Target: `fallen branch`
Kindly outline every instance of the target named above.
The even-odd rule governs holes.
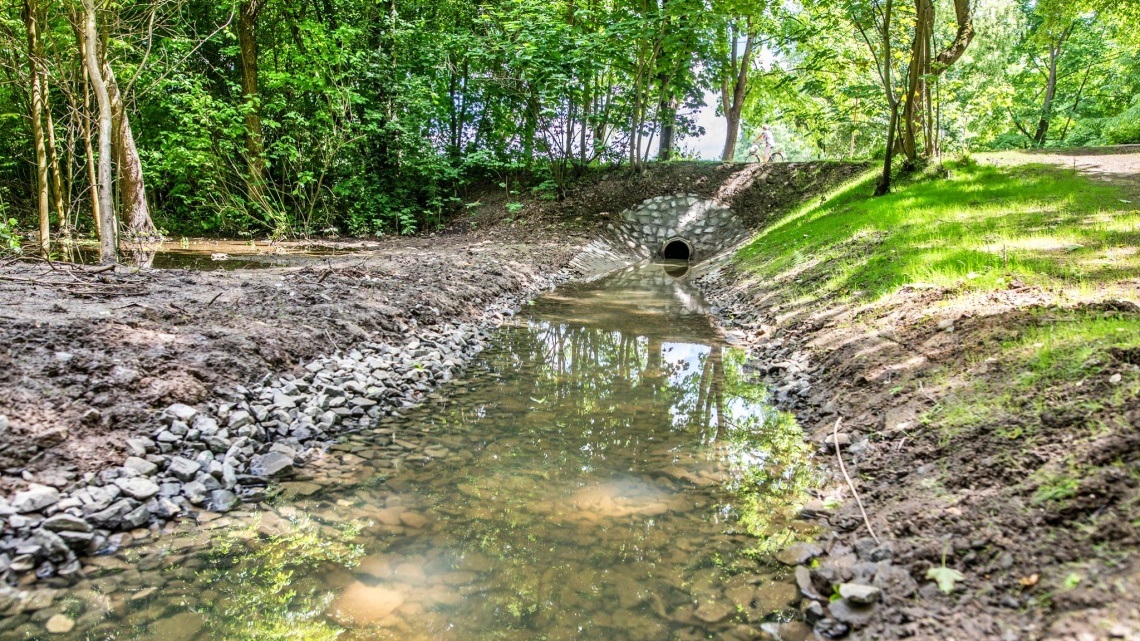
[[[843,418],[841,416],[836,422],[833,429],[833,442],[840,468],[849,488],[850,488],[858,506],[865,524],[872,538],[876,543],[881,545],[881,541],[874,531],[858,493],[851,479],[846,470],[841,452],[838,436],[838,430]]]

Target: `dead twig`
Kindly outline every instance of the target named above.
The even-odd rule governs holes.
[[[860,511],[865,524],[872,538],[876,543],[881,545],[881,541],[874,531],[859,495],[851,479],[846,470],[842,455],[838,437],[838,430],[842,421],[842,416],[836,422],[833,429],[833,443],[841,471],[855,499]]]
[[[216,300],[226,292],[222,291],[215,295],[209,302],[206,307],[208,308],[213,305]]]

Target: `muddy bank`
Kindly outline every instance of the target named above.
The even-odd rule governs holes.
[[[450,237],[433,243],[388,241],[382,250],[296,268],[234,272],[156,271],[131,274],[95,273],[21,262],[2,268],[0,329],[6,349],[0,356],[0,389],[9,423],[0,467],[6,471],[2,490],[14,490],[13,476],[71,467],[74,474],[89,471],[122,446],[105,437],[133,435],[150,421],[152,413],[173,403],[193,404],[211,397],[216,388],[255,383],[271,372],[285,372],[316,355],[347,349],[363,341],[406,337],[414,329],[448,321],[477,322],[497,298],[529,291],[546,275],[557,271],[573,251],[574,240],[555,237],[545,242],[493,242],[475,237]],[[40,286],[26,280],[59,283]]]
[[[906,287],[876,303],[796,302],[782,283],[758,282],[726,258],[704,267],[697,280],[731,338],[751,350],[755,371],[769,381],[777,406],[793,412],[830,463],[836,479],[803,512],[832,529],[819,545],[790,551],[804,599],[802,610],[821,638],[1072,639],[1140,638],[1140,613],[1134,607],[1140,576],[1135,559],[1140,540],[1140,409],[1119,393],[1122,377],[1134,376],[1138,359],[1130,352],[1095,355],[1099,371],[1078,382],[1017,398],[1020,409],[959,432],[943,426],[938,412],[979,389],[1001,390],[1026,367],[1002,352],[1002,343],[1073,315],[1140,323],[1140,308],[1116,291],[1090,291],[1081,300],[1014,282],[1004,291],[971,295],[935,287]],[[883,588],[871,606],[851,598],[831,599],[835,587],[849,582]],[[837,421],[843,459],[880,543],[874,539],[841,474],[833,445]],[[1076,470],[1082,475],[1053,501],[1049,481]],[[941,590],[935,578],[949,579]]]

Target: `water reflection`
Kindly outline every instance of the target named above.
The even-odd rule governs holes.
[[[545,297],[501,335],[464,377],[436,400],[341,444],[310,478],[286,484],[286,495],[307,497],[280,501],[253,526],[235,528],[207,554],[172,555],[132,581],[104,585],[112,607],[95,629],[123,638],[168,639],[172,617],[199,617],[186,639],[241,638],[443,639],[460,641],[490,639],[697,639],[757,629],[761,621],[791,618],[797,592],[786,573],[765,556],[796,535],[789,523],[814,475],[796,423],[765,405],[765,391],[749,383],[740,352],[723,347],[696,292],[652,264]],[[140,600],[132,589],[150,584],[162,586]],[[133,554],[162,559],[144,547]]]
[[[119,252],[121,261],[127,265],[140,268],[209,270],[232,269],[251,269],[292,266],[319,258],[349,254],[358,250],[305,245],[297,243],[275,243],[217,239],[184,239],[177,241],[155,242],[123,242]],[[98,264],[100,260],[99,246],[95,243],[69,241],[54,242],[49,253],[50,259],[79,264]]]

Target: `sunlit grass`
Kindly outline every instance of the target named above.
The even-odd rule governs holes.
[[[951,177],[928,174],[900,184],[892,195],[871,199],[875,176],[869,174],[846,186],[823,203],[803,207],[766,229],[736,255],[739,263],[763,279],[793,285],[797,296],[807,300],[828,297],[874,300],[905,285],[919,283],[981,291],[1005,288],[1013,281],[1052,288],[1104,283],[1140,275],[1140,213],[1115,186],[1089,180],[1071,170],[1042,165],[1005,168],[982,166],[968,161],[947,164]]]

